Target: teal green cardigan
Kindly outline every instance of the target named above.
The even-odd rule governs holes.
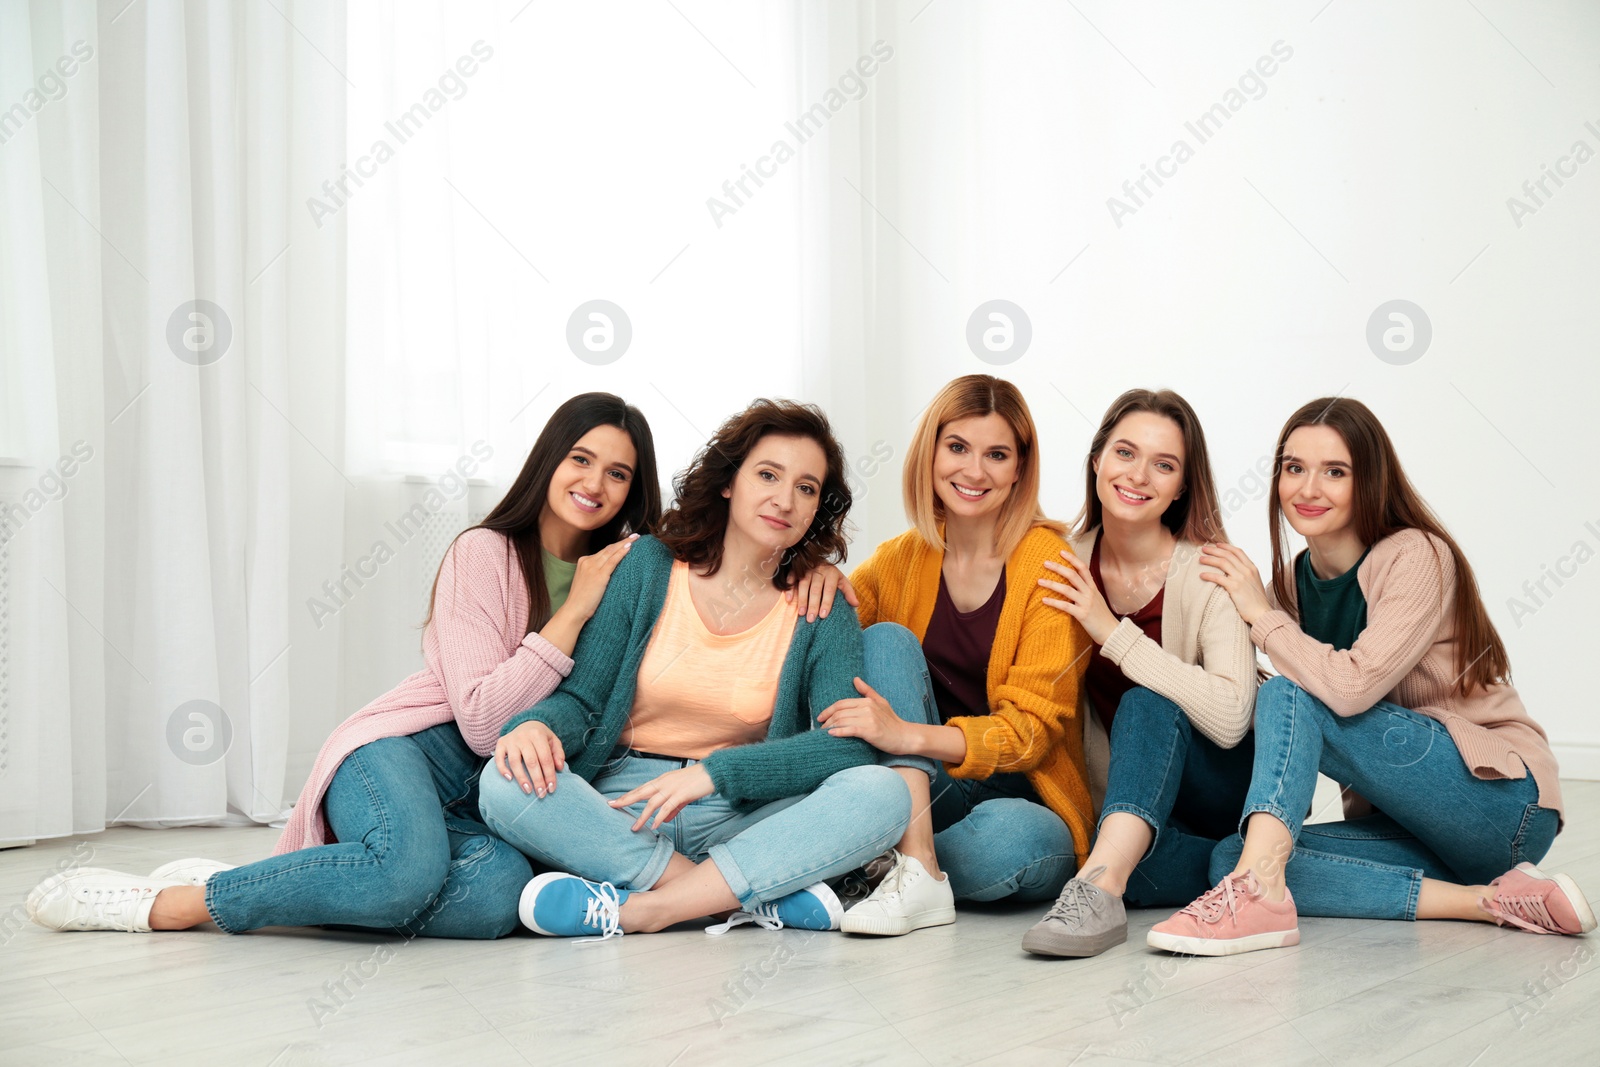
[[[864,740],[832,736],[816,725],[816,716],[839,699],[858,697],[852,680],[863,673],[862,637],[855,611],[838,594],[827,618],[811,623],[799,617],[781,671],[775,706],[765,741],[718,750],[702,761],[719,794],[740,805],[763,802],[809,793],[835,772],[876,761],[876,751]],[[647,535],[636,541],[614,572],[596,613],[584,627],[574,651],[572,672],[553,694],[507,721],[502,736],[529,720],[544,723],[560,738],[569,770],[592,782],[617,744],[631,713],[639,668],[666,597],[674,557],[658,539]]]

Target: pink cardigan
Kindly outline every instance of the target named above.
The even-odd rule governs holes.
[[[442,562],[437,582],[433,615],[423,634],[424,667],[344,721],[325,743],[273,853],[281,854],[330,842],[334,838],[321,806],[330,782],[345,757],[363,745],[386,737],[405,736],[454,720],[468,746],[481,757],[492,754],[505,721],[548,696],[572,670],[573,660],[535,632],[523,635],[528,616],[528,595],[516,553],[504,534],[477,528],[460,536]]]
[[[1455,660],[1453,612],[1455,581],[1454,562],[1446,544],[1412,528],[1378,541],[1358,570],[1357,579],[1368,605],[1368,623],[1350,650],[1338,650],[1305,634],[1287,612],[1273,609],[1258,617],[1251,629],[1252,641],[1269,656],[1275,669],[1342,716],[1360,715],[1383,699],[1436,720],[1446,727],[1467,769],[1479,779],[1520,779],[1531,773],[1537,785],[1539,806],[1562,811],[1557,764],[1543,730],[1528,714],[1515,688],[1501,683],[1460,696],[1454,692]]]

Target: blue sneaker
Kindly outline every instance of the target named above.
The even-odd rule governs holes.
[[[624,934],[620,924],[620,905],[632,895],[631,890],[615,888],[611,883],[595,883],[570,874],[550,872],[536,876],[524,888],[519,901],[519,917],[524,926],[536,933],[547,936],[568,937],[599,935],[600,940]]]
[[[737,926],[752,923],[769,930],[788,928],[818,931],[838,931],[844,908],[834,892],[826,883],[820,882],[767,904],[760,905],[752,911],[736,911],[724,922],[707,928],[706,933],[714,936],[722,934]]]

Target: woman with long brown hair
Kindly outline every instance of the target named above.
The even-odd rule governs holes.
[[[1092,956],[1126,940],[1126,907],[1172,906],[1188,902],[1210,885],[1209,860],[1216,843],[1233,832],[1251,777],[1253,747],[1249,731],[1256,690],[1255,652],[1244,624],[1224,590],[1203,580],[1201,545],[1226,538],[1205,437],[1193,407],[1171,390],[1132,389],[1118,397],[1103,416],[1085,459],[1085,503],[1074,527],[1073,552],[1045,565],[1059,577],[1039,581],[1056,595],[1045,602],[1078,620],[1094,643],[1084,681],[1086,756],[1099,819],[1093,850],[1045,917],[1025,934],[1022,947],[1037,954],[1073,957]]]
[[[858,693],[827,710],[821,720],[837,736],[862,738],[881,750],[911,791],[914,816],[873,894],[846,913],[840,928],[848,932],[893,936],[955,920],[954,900],[1053,899],[1088,847],[1092,816],[1078,712],[1078,689],[1089,643],[1073,618],[1044,604],[1050,593],[1035,581],[1065,546],[1062,524],[1044,517],[1039,505],[1040,461],[1035,423],[1017,386],[989,375],[969,375],[947,383],[920,417],[904,465],[903,494],[912,529],[880,545],[852,574],[865,634],[866,681],[857,680]]]
[[[1295,411],[1279,434],[1269,511],[1273,552],[1271,593],[1243,551],[1224,543],[1207,547],[1208,578],[1228,591],[1257,644],[1281,674],[1262,685],[1256,703],[1256,750],[1252,781],[1237,835],[1221,843],[1211,858],[1215,887],[1149,933],[1150,946],[1182,953],[1220,955],[1297,944],[1299,914],[1374,918],[1480,920],[1540,933],[1580,934],[1595,928],[1595,916],[1573,880],[1537,869],[1561,825],[1561,799],[1555,757],[1511,684],[1507,652],[1484,607],[1473,572],[1461,550],[1407,479],[1389,437],[1371,409],[1350,398],[1321,398]],[[1319,770],[1345,787],[1346,821],[1304,826]],[[1292,561],[1286,558],[1284,518],[1309,546]]]
[[[230,934],[283,925],[333,925],[402,931],[412,936],[495,939],[516,929],[518,895],[532,873],[525,858],[478,821],[477,777],[506,720],[551,693],[569,671],[579,636],[637,535],[653,527],[661,511],[652,433],[641,411],[609,393],[584,393],[560,404],[541,432],[510,489],[486,518],[451,541],[436,576],[422,638],[424,667],[344,721],[326,742],[271,858],[237,867],[201,859],[175,861],[144,877],[89,867],[47,878],[27,899],[33,921],[58,930],[178,930],[211,921]]]

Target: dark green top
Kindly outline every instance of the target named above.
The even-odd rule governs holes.
[[[1367,625],[1367,601],[1358,581],[1358,572],[1371,550],[1370,546],[1353,567],[1340,575],[1327,580],[1317,577],[1311,565],[1309,550],[1303,551],[1296,560],[1296,597],[1302,631],[1317,640],[1341,650],[1349,650]]]
[[[834,736],[816,725],[816,716],[839,699],[858,697],[852,679],[863,674],[862,636],[855,610],[838,593],[828,617],[811,622],[798,618],[783,665],[767,740],[714,751],[703,762],[719,794],[742,806],[805,794],[839,771],[876,762],[876,751],[864,740]],[[631,713],[639,668],[665,600],[674,557],[660,541],[648,535],[637,540],[612,575],[596,613],[584,627],[573,652],[574,669],[553,694],[507,721],[502,736],[528,720],[543,722],[560,738],[569,769],[592,782],[616,746]]]
[[[565,561],[541,547],[542,562],[550,603],[550,611],[552,615],[562,607],[567,599],[578,564]]]

